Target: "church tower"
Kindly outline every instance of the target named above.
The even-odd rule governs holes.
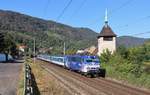
[[[98,37],[97,36],[98,40],[98,55],[100,56],[103,52],[104,51],[107,49],[112,53],[115,51],[116,51],[116,37],[117,35],[113,32],[111,28],[108,24],[108,21],[107,10],[106,8],[105,17],[105,24],[102,29]]]

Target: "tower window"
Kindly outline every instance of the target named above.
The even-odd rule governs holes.
[[[113,37],[103,37],[103,40],[106,41],[112,41],[113,39]]]

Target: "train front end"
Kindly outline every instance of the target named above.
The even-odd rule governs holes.
[[[81,72],[85,75],[90,76],[88,75],[93,76],[98,76],[105,77],[105,69],[102,69],[101,67],[99,58],[96,56],[82,56],[84,60],[83,59],[82,69],[81,67]]]

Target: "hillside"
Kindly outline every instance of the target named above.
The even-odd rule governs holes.
[[[39,47],[45,46],[47,47],[51,46],[52,47],[60,47],[62,46],[64,41],[69,45],[72,44],[72,47],[82,47],[84,48],[89,46],[92,44],[96,44],[96,41],[97,33],[89,29],[85,28],[76,28],[66,25],[58,23],[37,18],[15,12],[10,11],[6,11],[0,10],[0,31],[6,31],[11,33],[15,36],[16,40],[20,43],[24,43],[28,44],[30,42],[31,45],[31,39],[32,41],[34,36],[39,44],[40,41],[41,45],[40,43],[41,46],[37,45]],[[69,46],[68,48],[70,48]]]
[[[138,46],[143,44],[147,39],[134,37],[130,36],[121,36],[117,38],[117,46],[124,45],[122,46],[129,47],[133,47]]]
[[[37,39],[36,40],[36,43],[37,49],[40,48],[45,47],[49,48],[50,47],[54,48],[57,51],[62,51],[63,47],[63,43],[66,42],[66,48],[69,49],[79,49],[86,48],[92,45],[97,45],[97,39],[98,33],[95,32],[90,29],[86,28],[77,28],[66,25],[52,21],[44,20],[39,18],[33,17],[19,13],[15,12],[9,11],[0,10],[0,32],[8,32],[12,35],[13,35],[17,43],[22,43],[26,45],[31,48],[33,48],[33,38]],[[145,39],[143,39],[131,37],[125,36],[127,37],[119,37],[117,40],[118,45],[123,44],[126,46],[132,46],[139,45],[143,43]]]

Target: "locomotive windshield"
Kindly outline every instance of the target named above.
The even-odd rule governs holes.
[[[86,62],[88,63],[93,62],[99,63],[99,59],[96,57],[89,57],[91,58],[86,58]]]
[[[98,59],[92,60],[94,59],[87,59],[86,62],[99,62],[99,60]]]

